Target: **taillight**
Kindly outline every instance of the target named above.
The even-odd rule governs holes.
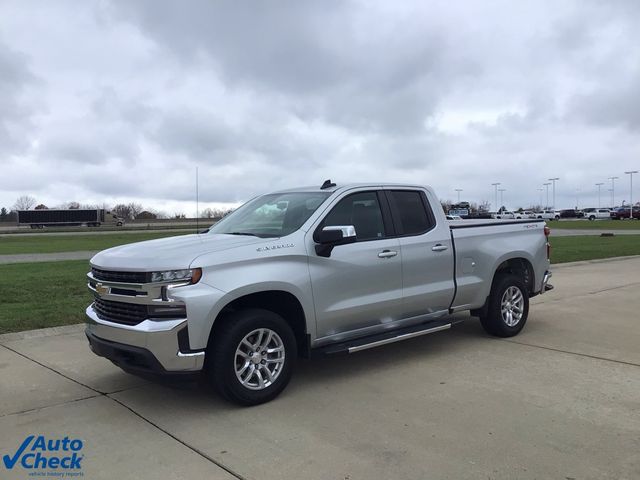
[[[549,227],[545,225],[544,228],[544,234],[546,238],[546,250],[547,258],[549,261],[550,257],[551,249],[551,245],[549,241],[549,238],[551,231]]]

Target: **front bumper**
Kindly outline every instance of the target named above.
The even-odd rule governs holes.
[[[187,326],[187,320],[183,318],[159,321],[145,320],[137,325],[131,326],[114,323],[99,319],[91,305],[86,309],[87,323],[85,332],[88,338],[92,351],[98,355],[109,359],[125,370],[145,373],[190,373],[202,370],[206,352],[189,350],[183,347],[182,352],[180,337],[188,337]]]

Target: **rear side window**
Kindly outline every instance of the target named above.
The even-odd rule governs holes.
[[[362,241],[380,239],[385,237],[385,228],[381,209],[376,192],[363,192],[350,195],[340,200],[325,218],[320,228],[327,226],[342,226],[351,225],[355,227],[357,240]]]
[[[435,226],[435,221],[431,211],[421,192],[417,191],[389,191],[388,194],[393,210],[394,220],[397,230],[400,235],[416,235],[424,233],[431,229]]]

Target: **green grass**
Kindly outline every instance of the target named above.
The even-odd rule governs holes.
[[[153,239],[185,234],[186,233],[169,232],[141,233],[95,234],[83,235],[79,234],[73,235],[44,235],[24,236],[20,235],[0,237],[0,255],[10,254],[53,253],[58,252],[81,251],[97,251],[119,245]]]
[[[581,230],[585,229],[602,230],[640,230],[640,221],[636,220],[597,220],[593,221],[583,220],[569,221],[561,220],[559,221],[550,221],[547,223],[551,229],[572,229]]]
[[[27,263],[0,265],[0,334],[33,329],[79,323],[84,322],[84,310],[91,302],[92,297],[86,287],[86,274],[89,269],[88,261],[59,261],[61,262]],[[630,255],[640,255],[640,235],[627,235],[614,237],[594,237],[588,236],[552,238],[552,260],[553,264],[582,260]]]
[[[587,236],[553,237],[552,233],[551,240],[552,249],[551,252],[551,260],[553,264],[577,261],[634,255],[640,255],[640,235],[623,235],[611,237]]]
[[[84,310],[91,302],[92,297],[86,286],[86,274],[89,269],[88,261],[66,261],[62,262],[32,263],[0,265],[0,334],[5,333],[84,322]]]

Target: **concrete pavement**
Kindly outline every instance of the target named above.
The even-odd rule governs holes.
[[[84,441],[83,478],[247,478],[265,480],[287,478],[322,479],[543,479],[640,479],[640,307],[640,258],[554,267],[553,292],[532,299],[529,322],[520,336],[505,340],[487,337],[474,319],[448,331],[346,356],[300,362],[293,380],[281,397],[268,404],[250,408],[233,407],[193,384],[154,384],[126,374],[89,351],[80,326],[0,336],[0,454],[12,455],[28,434],[77,437]],[[28,470],[7,470],[0,463],[0,478],[27,478]]]
[[[73,251],[71,252],[39,253],[27,254],[22,254],[0,255],[0,264],[23,263],[43,262],[58,261],[91,259],[98,251]]]

